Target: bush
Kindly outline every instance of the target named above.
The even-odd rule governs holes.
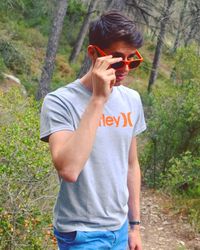
[[[29,74],[30,69],[27,63],[26,64],[26,60],[22,53],[17,50],[12,43],[4,40],[0,40],[0,52],[6,66],[15,73],[20,73],[18,74],[25,73]]]
[[[147,134],[149,141],[144,150],[142,157],[146,181],[151,185],[161,186],[163,177],[167,172],[171,165],[170,160],[174,157],[179,157],[179,155],[189,150],[194,156],[198,156],[200,149],[200,105],[199,100],[200,84],[192,83],[183,86],[173,85],[172,84],[159,89],[150,97],[152,105],[150,110],[148,122],[148,129]]]
[[[6,66],[5,66],[3,58],[2,58],[0,54],[0,80],[4,79],[3,78],[3,73],[5,72],[6,68]]]
[[[168,82],[168,84],[164,83],[145,99],[150,105],[148,108],[148,129],[147,134],[149,139],[142,155],[142,160],[144,168],[144,176],[146,180],[150,185],[159,186],[163,184],[162,180],[167,173],[171,166],[170,159],[180,157],[180,155],[188,151],[190,151],[193,157],[199,157],[200,147],[200,106],[199,97],[200,89],[199,64],[199,59],[193,48],[189,48],[185,49],[181,49],[177,54],[176,69],[177,81],[176,83]]]
[[[191,152],[188,151],[176,158],[172,158],[170,161],[171,166],[165,176],[163,176],[163,186],[165,187],[165,191],[172,193],[176,200],[175,205],[181,212],[187,214],[191,223],[200,233],[200,173],[200,156],[193,156]]]
[[[47,145],[39,141],[39,116],[40,104],[36,102],[33,98],[25,98],[21,96],[19,89],[15,88],[6,93],[0,93],[0,110],[1,118],[0,123],[1,127],[0,140],[0,206],[0,217],[1,249],[12,249],[21,250],[25,249],[29,250],[34,249],[54,249],[51,240],[51,213],[55,194],[55,190],[57,183],[55,177],[55,173],[52,167]]]
[[[177,79],[177,83],[179,83],[183,84],[188,83],[192,81],[200,81],[200,77],[199,73],[200,69],[200,58],[195,48],[195,47],[190,46],[192,47],[180,48],[178,50],[175,59],[175,71]]]
[[[200,197],[200,157],[198,156],[194,157],[191,152],[188,151],[181,155],[177,158],[172,158],[170,161],[171,166],[165,176],[163,176],[163,183],[166,188],[171,192],[185,195],[189,195],[191,197]]]
[[[20,10],[24,9],[24,2],[21,0],[11,0],[13,1],[9,0],[5,0],[1,2],[0,5],[1,9],[5,11],[9,10],[10,9],[19,9],[17,10],[21,9]]]
[[[148,105],[147,120],[148,126],[146,143],[143,151],[141,155],[141,160],[143,168],[143,175],[145,180],[148,185],[161,188],[166,192],[171,193],[175,196],[175,206],[182,212],[188,215],[191,222],[198,231],[200,231],[200,198],[200,109],[199,95],[200,91],[200,80],[199,73],[200,59],[193,48],[179,49],[176,58],[176,65],[174,73],[176,77],[174,82],[163,83],[153,91],[150,95],[145,97],[145,101]]]
[[[21,40],[28,46],[35,48],[42,48],[46,46],[47,44],[47,38],[42,35],[37,29],[29,28],[28,28],[21,24],[22,25],[17,25],[15,28],[15,36],[12,38],[16,40]]]

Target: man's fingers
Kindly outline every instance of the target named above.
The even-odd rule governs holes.
[[[115,70],[116,69],[110,68],[106,70],[107,75],[115,75]]]
[[[112,56],[110,57],[103,57],[97,58],[96,62],[94,67],[96,67],[103,70],[108,68],[111,64],[119,62],[123,60],[121,57],[119,57],[113,58]]]
[[[116,58],[111,57],[113,58],[105,58],[104,60],[100,60],[109,64],[111,64],[122,61],[124,59],[120,57],[114,57]],[[101,59],[103,58],[98,58]]]
[[[123,60],[123,58],[119,57],[115,57],[113,58],[114,57],[110,58],[107,59],[108,63],[112,63],[110,64],[118,62]]]
[[[107,80],[110,81],[116,81],[116,76],[114,75],[109,75],[108,77],[107,75]]]

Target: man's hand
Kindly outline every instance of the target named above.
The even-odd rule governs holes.
[[[116,80],[115,70],[109,66],[112,64],[118,62],[122,60],[122,58],[113,58],[112,55],[108,55],[110,56],[99,57],[97,58],[92,71],[92,75],[93,93],[93,97],[101,98],[105,99],[106,102],[112,90],[112,86],[115,84]]]
[[[142,245],[141,241],[140,230],[136,229],[137,230],[131,229],[129,232],[129,249],[132,250],[142,250]]]

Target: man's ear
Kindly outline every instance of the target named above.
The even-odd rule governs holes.
[[[93,62],[94,59],[95,61],[98,56],[96,50],[93,45],[89,45],[87,49],[88,53],[88,55]]]

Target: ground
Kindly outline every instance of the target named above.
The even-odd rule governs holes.
[[[141,222],[142,220],[141,230],[143,246],[143,250],[200,250],[200,235],[196,233],[188,223],[186,218],[182,216],[175,214],[175,211],[173,209],[169,209],[170,199],[168,196],[159,193],[153,190],[142,188],[141,211]]]

